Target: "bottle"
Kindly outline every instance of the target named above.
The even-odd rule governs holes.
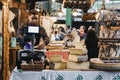
[[[16,37],[14,32],[11,33],[10,43],[10,47],[16,47]]]

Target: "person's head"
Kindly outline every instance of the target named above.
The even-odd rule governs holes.
[[[85,30],[85,26],[81,25],[79,28],[80,31],[84,32]]]
[[[80,26],[79,29],[80,34],[81,36],[84,35],[85,31],[84,33],[85,30],[85,27],[84,26]]]
[[[55,29],[54,32],[54,34],[57,34],[58,33],[58,29]]]
[[[70,26],[68,24],[66,27],[66,30],[70,29]]]
[[[88,29],[89,30],[93,28],[92,26],[89,26]]]
[[[103,25],[101,25],[100,28],[101,31],[105,29],[105,26]]]
[[[37,25],[38,23],[38,12],[36,10],[32,9],[29,13],[28,19],[28,23],[32,25]]]
[[[78,35],[77,30],[76,28],[72,28],[71,34],[73,37],[74,38]]]
[[[63,27],[61,25],[58,29],[60,30],[58,31],[65,33],[65,31]]]
[[[95,39],[96,38],[96,34],[95,29],[92,28],[88,30],[87,34],[87,38],[91,39]]]

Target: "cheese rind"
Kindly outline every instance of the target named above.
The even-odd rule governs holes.
[[[90,63],[88,61],[86,62],[77,63],[70,61],[67,63],[67,69],[89,69]]]
[[[67,62],[51,62],[50,64],[50,68],[53,69],[66,69],[67,67]]]
[[[80,62],[84,62],[88,60],[88,56],[86,55],[73,55],[69,54],[69,61]]]

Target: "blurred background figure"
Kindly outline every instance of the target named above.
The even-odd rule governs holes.
[[[80,41],[80,38],[78,34],[78,32],[76,28],[72,28],[72,30],[70,34],[72,35],[72,46],[76,46],[76,43],[77,45]]]
[[[85,44],[88,51],[88,60],[90,60],[90,58],[97,58],[99,53],[98,43],[98,39],[96,35],[95,29],[92,28],[88,30],[86,39],[85,40]]]
[[[83,26],[83,25],[79,27],[78,35],[80,36],[80,40],[85,40],[86,39],[85,26]]]
[[[52,33],[50,37],[50,41],[59,41],[60,39],[58,32],[58,29],[55,29],[54,31],[54,28]]]
[[[67,26],[65,32],[66,36],[67,35],[71,33],[71,29],[70,26]]]
[[[92,26],[89,26],[88,29],[89,30],[93,28]]]
[[[61,25],[59,28],[53,29],[53,31],[50,37],[50,41],[62,41],[65,37],[65,31],[63,27]]]
[[[65,30],[61,25],[58,29],[58,33],[59,35],[60,41],[64,39],[65,37]]]
[[[101,25],[100,28],[99,34],[99,38],[107,38],[108,36],[108,32],[109,34],[107,27],[105,25]]]

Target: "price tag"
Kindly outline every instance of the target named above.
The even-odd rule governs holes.
[[[23,57],[27,57],[27,53],[21,53],[22,58]]]

